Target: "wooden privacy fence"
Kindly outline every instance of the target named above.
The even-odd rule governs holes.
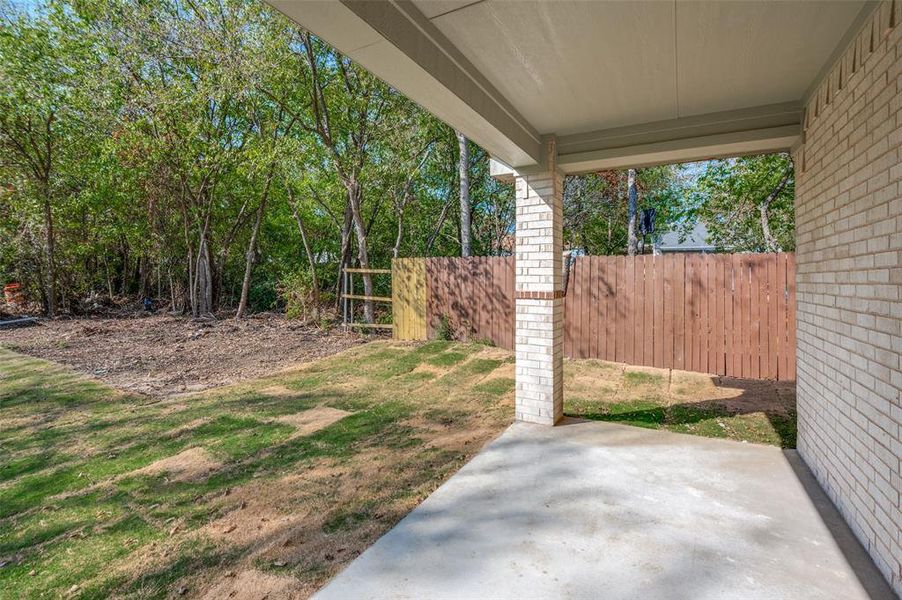
[[[638,365],[689,370],[744,378],[795,379],[795,255],[782,254],[680,254],[631,257],[578,257],[572,263],[564,303],[564,354],[576,358],[595,358]],[[480,257],[463,259],[455,258],[401,259],[393,262],[393,289],[396,336],[402,339],[433,339],[443,327],[458,338],[490,341],[503,348],[514,348],[514,257]]]
[[[590,357],[632,364],[679,369],[748,378],[795,379],[795,256],[790,254],[673,254],[664,256],[616,257],[585,257],[577,259],[571,270],[567,293],[564,300],[564,351],[567,356],[582,358]]]

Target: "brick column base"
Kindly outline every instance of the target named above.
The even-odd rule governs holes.
[[[516,420],[553,425],[563,416],[563,336],[562,261],[562,176],[555,167],[556,152],[554,139],[548,139],[545,144],[546,160],[544,166],[515,175],[517,224],[516,237],[516,276],[515,280],[516,302],[515,345],[516,367]]]
[[[563,299],[548,300],[517,299],[516,307],[516,420],[551,425],[555,424],[563,415]]]

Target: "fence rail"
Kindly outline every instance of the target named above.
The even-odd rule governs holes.
[[[342,286],[340,298],[341,302],[343,327],[346,331],[355,327],[373,329],[394,329],[394,324],[383,324],[359,322],[354,321],[355,312],[354,305],[355,300],[385,303],[393,303],[393,297],[359,294],[354,293],[354,274],[371,275],[384,275],[393,273],[392,269],[352,268],[344,267],[342,271]]]
[[[683,254],[631,257],[577,257],[572,264],[564,301],[564,354],[572,358],[595,358],[632,364],[697,371],[746,378],[795,379],[795,255],[781,254]],[[435,337],[442,326],[464,339],[482,339],[512,350],[514,343],[514,257],[456,258],[403,259],[407,280],[416,283],[415,292],[404,291],[410,286],[393,279],[393,294],[410,299],[403,307],[396,306],[395,322],[407,322],[400,338],[419,339]]]

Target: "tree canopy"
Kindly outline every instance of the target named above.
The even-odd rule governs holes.
[[[708,162],[690,190],[690,201],[685,212],[690,220],[699,220],[706,224],[712,242],[721,249],[733,252],[790,252],[795,250],[794,225],[794,173],[792,161],[788,154],[782,153]]]
[[[235,306],[240,313],[284,306],[335,308],[342,266],[386,267],[397,256],[510,254],[515,220],[513,189],[490,178],[487,153],[390,87],[262,3],[249,0],[50,0],[23,8],[0,3],[0,284],[16,281],[49,312],[86,310],[117,297],[149,297],[197,317]],[[792,175],[767,204],[768,221],[762,221],[759,206],[780,180],[788,164],[786,157],[717,162],[694,183],[679,166],[637,169],[640,205],[656,207],[660,230],[696,217],[705,221],[724,247],[749,249],[792,248]],[[627,252],[626,173],[606,172],[565,180],[565,244],[592,255]],[[468,175],[469,221],[459,198],[461,172]],[[379,292],[379,282],[363,278],[366,292]],[[743,224],[734,231],[726,222],[732,219]],[[770,235],[759,227],[769,221]]]

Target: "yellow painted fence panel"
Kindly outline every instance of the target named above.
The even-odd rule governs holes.
[[[404,340],[425,340],[427,336],[426,305],[427,294],[426,263],[424,258],[398,258],[392,260],[392,304],[395,339]]]

